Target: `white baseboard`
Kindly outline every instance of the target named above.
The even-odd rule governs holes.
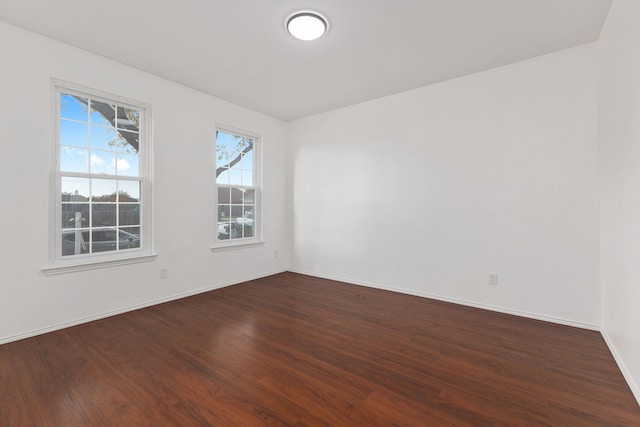
[[[639,405],[640,405],[640,387],[636,383],[633,378],[631,374],[627,368],[622,358],[616,348],[613,341],[604,329],[601,332],[602,335],[618,366],[631,390]]]
[[[478,303],[471,301],[453,298],[427,293],[373,283],[358,281],[327,275],[320,275],[316,273],[299,270],[289,270],[289,271],[301,274],[358,285],[416,296],[482,309],[538,320],[595,331],[601,331],[600,325],[597,325],[544,315],[501,307]]]
[[[244,277],[240,279],[222,283],[174,295],[168,297],[150,301],[125,307],[70,321],[61,323],[46,327],[37,329],[14,335],[4,337],[0,337],[0,345],[11,342],[55,331],[121,314],[132,311],[176,300],[237,284],[281,273],[288,271],[285,269],[270,272],[253,276]]]

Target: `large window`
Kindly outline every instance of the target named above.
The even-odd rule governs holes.
[[[218,224],[217,237],[218,243],[247,243],[258,240],[260,219],[259,215],[258,202],[260,198],[257,168],[258,163],[258,137],[222,129],[216,131],[216,178],[218,211],[217,218]]]
[[[61,86],[56,86],[57,158],[55,176],[55,198],[54,262],[59,261],[89,262],[138,256],[150,251],[150,225],[146,127],[147,107]]]

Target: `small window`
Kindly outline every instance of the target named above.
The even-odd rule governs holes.
[[[216,175],[218,212],[217,217],[217,242],[226,244],[245,243],[258,240],[259,236],[260,213],[259,206],[260,190],[257,170],[258,160],[258,137],[221,129],[216,131]]]
[[[54,262],[81,262],[104,261],[106,256],[115,259],[147,255],[151,252],[149,172],[149,163],[146,119],[148,107],[131,102],[60,85],[55,85],[57,135],[56,140],[55,191],[55,227],[53,231]]]

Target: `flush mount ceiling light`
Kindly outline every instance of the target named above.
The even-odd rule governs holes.
[[[328,20],[318,13],[311,11],[300,11],[294,13],[287,18],[286,23],[287,31],[294,37],[301,40],[308,41],[314,40],[319,38],[327,32],[328,28]]]

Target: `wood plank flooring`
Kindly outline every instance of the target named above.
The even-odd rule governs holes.
[[[640,409],[599,333],[291,273],[285,273],[0,346],[0,426],[119,426],[298,426],[640,426]]]

